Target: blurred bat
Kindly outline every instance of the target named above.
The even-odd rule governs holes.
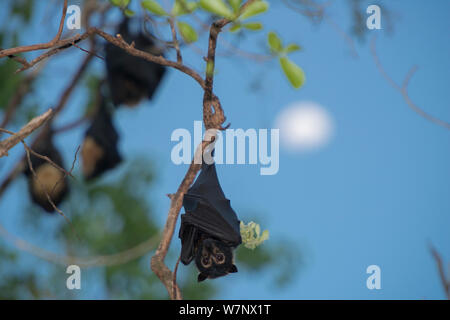
[[[48,200],[47,195],[48,194],[55,205],[58,206],[66,196],[69,191],[67,178],[61,170],[55,167],[47,161],[32,154],[30,154],[30,160],[36,176],[32,172],[28,165],[24,172],[28,180],[29,191],[33,202],[38,205],[46,211],[50,213],[54,212],[54,208]],[[53,143],[53,130],[46,126],[44,135],[39,140],[36,146],[33,148],[36,153],[49,158],[56,164],[61,167],[63,167],[63,160],[61,154],[55,147]]]
[[[105,55],[108,83],[113,102],[117,106],[124,104],[129,106],[133,106],[139,103],[143,98],[151,99],[158,87],[166,71],[165,67],[146,60],[139,57],[132,56],[122,49],[108,42],[105,47]],[[131,43],[134,41],[136,49],[148,52],[154,55],[163,55],[162,50],[155,45],[153,39],[144,35],[142,32],[136,35],[131,33],[129,29],[129,21],[126,17],[121,23],[119,27],[118,32],[127,43]]]
[[[81,151],[82,161],[82,171],[84,176],[88,181],[101,175],[106,171],[115,167],[121,162],[122,158],[120,155],[117,147],[119,136],[113,124],[110,112],[107,108],[106,103],[104,98],[101,98],[100,106],[90,126],[87,130],[85,136]]]

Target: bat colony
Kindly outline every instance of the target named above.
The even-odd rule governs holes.
[[[234,249],[241,244],[239,221],[228,200],[225,196],[218,181],[215,164],[203,163],[201,171],[195,182],[184,196],[183,205],[186,213],[181,215],[181,224],[179,235],[182,245],[180,260],[185,266],[193,261],[199,271],[198,282],[219,277],[238,271],[234,263]],[[82,176],[88,181],[95,179],[117,166],[123,160],[118,149],[119,135],[113,124],[112,114],[115,110],[108,105],[110,100],[114,106],[135,106],[144,99],[151,100],[166,72],[165,67],[128,54],[120,48],[107,42],[105,49],[107,95],[100,91],[101,98],[84,137],[81,150]],[[48,200],[49,195],[55,206],[59,205],[69,192],[68,179],[62,171],[41,158],[31,155],[32,170],[28,167],[24,172],[27,177],[32,201],[47,212],[54,213],[54,207]],[[134,34],[130,31],[128,19],[124,19],[119,25],[118,32],[128,44],[134,42],[136,48],[158,56],[164,52],[156,46],[152,38],[141,33]],[[63,167],[63,159],[53,143],[51,127],[47,126],[45,136],[40,139],[34,151],[53,160],[58,166]]]
[[[105,49],[107,94],[99,93],[101,97],[90,125],[85,134],[84,140],[82,144],[81,153],[82,172],[85,179],[89,181],[99,177],[107,171],[114,168],[121,162],[122,158],[118,150],[119,137],[112,120],[112,110],[108,106],[110,99],[115,106],[134,106],[144,99],[151,100],[166,71],[164,67],[137,57],[131,56],[120,48],[107,43]],[[49,213],[54,212],[54,206],[48,201],[47,194],[51,199],[57,207],[68,193],[68,183],[64,173],[44,160],[32,154],[31,161],[35,174],[28,167],[24,172],[27,177],[32,201]],[[154,54],[163,54],[162,50],[156,47],[152,38],[141,33],[133,34],[129,29],[129,19],[124,19],[119,26],[118,31],[127,42],[134,42],[136,48]],[[50,158],[59,166],[63,167],[62,157],[53,144],[52,137],[52,129],[46,126],[47,133],[40,139],[35,151]]]

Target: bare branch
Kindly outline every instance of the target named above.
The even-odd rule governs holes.
[[[53,47],[60,39],[63,30],[67,9],[67,5],[68,1],[64,0],[62,15],[59,26],[58,32],[52,40],[47,43],[37,44],[17,47],[9,49],[1,50],[0,53],[0,58],[13,55],[20,53],[38,50],[47,49]],[[23,62],[20,63],[24,64]]]

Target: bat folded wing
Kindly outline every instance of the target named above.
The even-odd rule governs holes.
[[[225,199],[211,204],[199,197],[191,197],[186,194],[184,203],[186,212],[182,221],[182,223],[189,224],[195,227],[203,233],[222,241],[231,246],[238,246],[241,242],[239,221],[233,209],[231,208],[229,200]]]

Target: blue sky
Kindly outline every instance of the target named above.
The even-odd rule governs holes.
[[[404,0],[387,3],[394,17],[394,32],[388,35],[383,31],[369,31],[365,42],[355,41],[358,58],[353,57],[347,44],[331,26],[325,23],[313,25],[302,16],[289,10],[277,1],[272,1],[270,12],[258,19],[264,23],[265,29],[277,31],[286,42],[296,42],[305,49],[290,57],[304,69],[308,81],[299,91],[290,87],[275,61],[262,64],[235,56],[231,58],[218,56],[214,91],[220,97],[228,120],[234,128],[271,128],[280,111],[292,103],[302,101],[315,101],[324,107],[334,120],[334,135],[327,145],[316,151],[295,153],[280,149],[280,171],[275,176],[261,176],[257,165],[222,165],[218,167],[219,177],[225,193],[243,219],[254,214],[259,217],[263,228],[269,228],[272,240],[287,238],[298,243],[306,259],[306,266],[292,266],[292,272],[300,272],[285,289],[272,289],[268,274],[261,279],[249,276],[239,281],[218,280],[225,288],[219,298],[250,299],[438,299],[444,298],[435,263],[427,247],[428,240],[434,244],[446,262],[450,262],[450,131],[420,117],[409,108],[400,94],[390,86],[377,69],[370,52],[369,41],[376,33],[378,55],[391,77],[400,84],[412,65],[420,66],[409,86],[410,97],[427,112],[448,122],[450,118],[448,79],[450,67],[449,19],[450,3],[444,0],[429,2]],[[170,160],[170,152],[175,143],[170,141],[172,130],[179,128],[193,129],[193,120],[201,120],[202,92],[196,83],[186,75],[171,69],[154,101],[130,111],[122,109],[115,116],[121,135],[121,149],[124,154],[150,156],[158,169],[157,186],[148,192],[162,226],[170,203],[164,194],[175,191],[187,169],[186,165],[175,166]],[[54,104],[67,81],[66,72],[75,68],[83,54],[74,50],[55,59],[44,72],[49,78],[39,89],[42,106]],[[23,232],[13,213],[24,209],[16,201],[25,186],[24,181],[13,184],[0,202],[0,212],[11,212],[0,216],[0,221],[19,234]],[[331,18],[346,31],[350,28],[350,17],[347,3],[335,1],[329,10]],[[82,127],[75,132],[58,137],[57,143],[65,153],[72,155],[83,133]],[[67,123],[79,109],[85,99],[81,91],[76,91],[65,111],[58,119],[58,123]],[[366,285],[366,268],[373,263],[381,267],[381,290],[367,290]],[[242,40],[243,47],[248,51],[264,53],[264,32]],[[184,58],[188,65],[202,71],[200,58],[193,50],[185,49]],[[41,33],[36,37],[29,37],[30,42],[46,41],[49,33]],[[251,82],[259,79],[260,91],[249,91]],[[0,167],[1,178],[12,165],[8,163]],[[198,45],[206,49],[206,41],[203,37]],[[223,35],[226,39],[234,41],[229,35]]]

